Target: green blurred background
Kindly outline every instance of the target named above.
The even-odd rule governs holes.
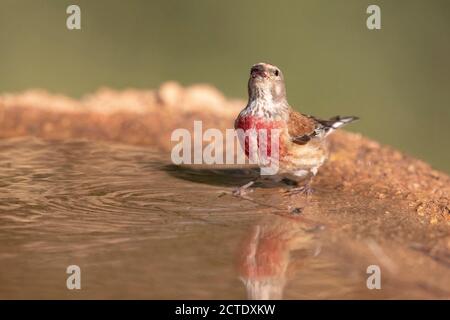
[[[450,0],[391,1],[337,0],[273,1],[231,1],[193,0],[189,1],[99,0],[74,1],[56,0],[0,0],[0,92],[16,92],[37,87],[78,97],[104,85],[119,89],[128,87],[154,88],[164,81],[173,79],[185,84],[204,82],[213,84],[229,96],[245,98],[249,67],[256,62],[265,61],[278,65],[286,74],[289,102],[302,112],[327,117],[339,114],[360,116],[363,120],[349,128],[430,162],[436,168],[450,172],[450,28]],[[69,31],[66,27],[66,7],[71,4],[79,4],[82,12],[82,31]],[[382,29],[374,32],[366,28],[366,9],[371,3],[381,6]]]

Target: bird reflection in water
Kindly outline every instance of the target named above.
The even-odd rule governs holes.
[[[323,226],[309,222],[300,216],[284,216],[271,214],[254,225],[246,235],[238,251],[237,263],[239,276],[246,288],[248,298],[254,300],[281,299],[287,282],[303,264],[320,253],[320,245],[318,236]]]

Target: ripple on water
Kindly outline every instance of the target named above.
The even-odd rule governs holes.
[[[349,250],[336,240],[336,225],[351,236],[353,223],[368,226],[363,232],[370,235],[370,219],[377,215],[369,210],[362,215],[361,208],[366,208],[369,200],[355,203],[354,199],[340,199],[341,205],[336,204],[334,193],[318,190],[324,201],[307,207],[300,215],[301,220],[279,216],[280,198],[263,188],[254,193],[256,201],[246,201],[220,195],[232,187],[247,183],[255,174],[254,170],[213,169],[194,170],[172,166],[157,152],[152,149],[85,141],[45,141],[29,138],[0,140],[0,298],[71,298],[70,293],[64,289],[66,266],[79,263],[87,273],[88,289],[81,294],[87,298],[245,298],[246,290],[249,297],[265,297],[273,291],[276,298],[282,295],[290,270],[322,252],[317,263],[303,267],[303,276],[294,277],[286,292],[289,298],[373,297],[361,288],[360,281],[365,281],[364,265],[354,257],[355,252],[364,252],[364,245],[356,245]],[[316,241],[322,229],[321,220],[326,227],[325,236],[318,245]],[[412,283],[406,291],[411,297],[418,297],[422,292],[413,295],[415,287]],[[258,277],[271,272],[270,279]],[[241,261],[237,271],[235,267],[236,260]],[[341,204],[348,200],[348,208]]]

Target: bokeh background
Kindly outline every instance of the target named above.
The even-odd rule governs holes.
[[[186,85],[199,82],[212,84],[231,97],[245,98],[248,73],[251,64],[264,61],[278,65],[286,74],[289,102],[302,112],[323,117],[339,114],[360,116],[363,120],[348,129],[357,131],[429,162],[436,168],[450,172],[450,0],[421,0],[371,1],[357,0],[253,1],[233,0],[229,1],[193,0],[189,1],[99,0],[0,0],[0,92],[18,92],[31,88],[41,88],[78,97],[104,86],[120,89],[129,87],[153,88],[167,80],[176,80]],[[66,7],[71,4],[79,4],[82,12],[82,31],[69,31],[66,27]],[[371,3],[381,6],[382,30],[373,31],[366,29],[366,9]]]

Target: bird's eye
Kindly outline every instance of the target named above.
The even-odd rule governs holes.
[[[279,70],[275,70],[274,72],[275,76],[278,76],[279,74]]]

